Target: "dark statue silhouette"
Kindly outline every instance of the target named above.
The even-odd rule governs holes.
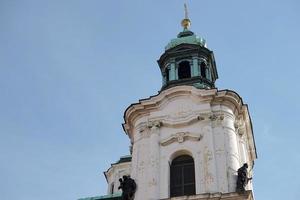
[[[239,168],[237,172],[238,174],[236,186],[236,191],[240,193],[243,192],[245,192],[245,188],[249,180],[253,179],[252,178],[248,178],[248,170],[247,172],[248,164],[246,163],[240,168]]]
[[[122,189],[122,200],[133,200],[134,198],[134,194],[136,190],[136,184],[134,180],[128,176],[123,176],[123,180],[122,178],[119,179],[120,185],[118,189]]]

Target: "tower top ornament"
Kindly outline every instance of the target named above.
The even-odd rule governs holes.
[[[181,22],[181,24],[184,29],[184,30],[188,30],[191,24],[191,22],[188,16],[188,11],[186,3],[184,5],[185,17]]]

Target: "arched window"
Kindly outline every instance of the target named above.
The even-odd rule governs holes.
[[[206,70],[207,72],[207,67],[205,63],[206,62],[202,62],[200,65],[201,76],[205,78],[207,78],[207,73]]]
[[[169,81],[169,76],[170,70],[168,66],[165,70],[166,80],[167,81]]]
[[[179,63],[178,72],[178,79],[190,78],[191,76],[191,70],[190,63],[187,61],[183,61]]]
[[[182,196],[187,195],[194,195],[195,193],[195,176],[194,161],[192,157],[188,155],[183,155],[175,158],[172,162],[170,168],[170,197]]]

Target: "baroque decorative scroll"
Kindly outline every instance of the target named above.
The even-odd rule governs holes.
[[[199,136],[193,135],[188,132],[180,132],[172,135],[168,138],[160,142],[161,146],[166,146],[170,144],[175,142],[182,143],[187,140],[195,141],[199,141],[202,137],[202,135]]]

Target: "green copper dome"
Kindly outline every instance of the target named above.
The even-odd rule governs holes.
[[[189,30],[189,28],[191,25],[191,21],[188,16],[187,4],[184,4],[185,13],[185,17],[181,22],[181,26],[183,27],[183,31],[178,34],[177,37],[178,38],[173,39],[169,42],[165,48],[166,51],[177,46],[181,44],[187,44],[198,45],[202,47],[206,47],[206,43],[205,39],[196,36],[193,32]]]
[[[184,29],[183,31],[178,34],[177,38],[173,39],[169,42],[165,48],[165,50],[167,50],[177,46],[181,44],[193,44],[198,45],[204,47],[206,47],[206,43],[205,39],[202,38],[197,36],[191,31],[187,29]]]

